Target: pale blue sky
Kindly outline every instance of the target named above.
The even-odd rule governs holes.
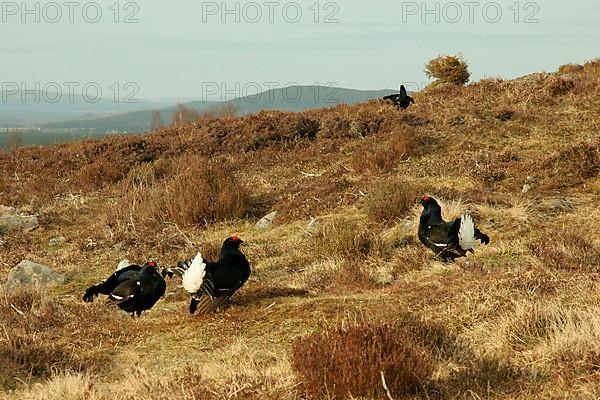
[[[462,53],[469,62],[473,79],[489,76],[513,77],[544,70],[551,71],[566,62],[583,62],[600,56],[600,3],[596,0],[575,0],[568,4],[560,0],[475,2],[473,22],[469,22],[467,1],[439,2],[439,23],[435,22],[436,13],[426,15],[427,20],[422,22],[422,2],[404,2],[396,0],[360,1],[322,1],[272,2],[274,23],[269,22],[269,7],[264,0],[239,2],[240,23],[236,23],[234,14],[226,15],[227,20],[222,23],[220,11],[223,3],[186,0],[137,2],[139,11],[126,1],[119,2],[120,20],[133,11],[138,23],[114,23],[114,11],[109,8],[116,0],[96,1],[104,13],[99,23],[93,24],[83,20],[83,5],[88,4],[87,18],[94,18],[94,8],[84,1],[74,8],[74,23],[69,22],[68,8],[60,0],[62,19],[55,23],[48,22],[57,14],[53,8],[39,9],[40,23],[35,22],[36,13],[24,15],[20,3],[3,2],[0,23],[0,82],[38,82],[97,82],[107,91],[113,82],[135,82],[140,88],[139,98],[203,98],[203,82],[223,83],[231,92],[253,82],[267,90],[267,82],[308,84],[332,82],[341,87],[364,89],[396,88],[401,82],[427,83],[422,69],[427,60],[440,54]],[[485,21],[483,7],[488,9],[487,19],[494,18],[496,8],[503,10],[498,23]],[[258,5],[263,14],[258,23],[252,23],[243,16],[244,4],[247,18],[254,18]],[[452,23],[443,17],[455,18],[457,8],[464,14],[458,23]],[[296,9],[303,11],[298,23],[285,21],[294,18]],[[331,12],[338,23],[324,23],[323,19]],[[523,19],[531,13],[538,23],[524,23]],[[203,15],[203,10],[217,9],[217,15]],[[227,7],[234,10],[236,1],[226,1]],[[314,20],[316,7],[320,10],[318,24]],[[514,20],[516,7],[520,10],[518,24]],[[434,9],[436,2],[426,1],[427,8]],[[28,1],[29,8],[34,9],[35,2]],[[282,15],[286,3],[288,14]]]

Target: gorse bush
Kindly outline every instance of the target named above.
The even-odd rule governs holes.
[[[362,323],[344,327],[327,328],[323,331],[297,340],[294,345],[292,363],[301,380],[301,387],[307,396],[314,399],[330,398],[343,399],[352,397],[385,398],[386,394],[382,384],[381,373],[385,378],[386,384],[392,396],[400,397],[405,395],[417,393],[426,383],[433,371],[434,363],[424,347],[415,342],[412,335],[401,328],[385,324]]]
[[[430,78],[438,80],[434,83],[447,83],[459,85],[464,85],[469,81],[470,73],[466,62],[462,56],[451,56],[447,55],[435,58],[431,60],[426,64],[425,71],[426,75]]]

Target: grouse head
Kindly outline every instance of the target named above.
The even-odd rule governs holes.
[[[235,248],[237,249],[243,242],[244,241],[237,236],[239,235],[234,234],[234,235],[226,239],[224,243],[223,244],[224,248],[226,246]]]
[[[150,262],[145,263],[143,267],[151,268],[155,270],[158,270],[159,267],[157,263],[153,261],[148,261]]]
[[[400,88],[399,92],[401,97],[404,98],[406,98],[408,95],[406,89],[404,85],[401,85]]]
[[[426,195],[424,196],[423,196],[420,202],[421,202],[421,206],[422,205],[426,208],[433,206],[435,206],[439,207],[439,205],[435,199],[427,195]]]

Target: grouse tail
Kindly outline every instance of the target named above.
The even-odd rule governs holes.
[[[475,228],[473,220],[471,216],[467,214],[463,214],[461,218],[460,226],[458,234],[459,241],[459,245],[463,250],[467,251],[473,249],[475,244]]]
[[[197,253],[192,262],[189,268],[183,273],[182,280],[182,284],[185,290],[189,293],[194,294],[198,292],[201,288],[206,274],[206,264],[202,258],[201,253]]]

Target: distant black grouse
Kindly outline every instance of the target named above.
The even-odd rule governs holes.
[[[210,262],[203,259],[200,253],[197,254],[183,274],[182,281],[183,287],[192,295],[189,310],[192,314],[198,310],[202,315],[213,312],[242,287],[250,275],[250,266],[246,258],[239,248],[243,241],[236,235],[224,240],[218,262]],[[189,265],[185,264],[179,268]]]
[[[418,237],[422,243],[433,251],[444,261],[452,261],[457,258],[466,256],[468,251],[472,253],[476,239],[482,243],[487,245],[490,241],[489,237],[475,228],[471,215],[465,214],[451,222],[442,221],[441,208],[437,201],[433,198],[428,196],[424,196],[421,201],[424,209],[421,215],[418,231]]]
[[[394,94],[383,97],[383,100],[391,100],[395,106],[399,109],[405,109],[409,107],[411,103],[415,103],[414,99],[408,95],[404,85],[401,85],[400,89],[398,94]]]
[[[156,302],[164,295],[166,288],[166,284],[164,280],[157,271],[158,267],[157,263],[153,262],[147,262],[142,268],[138,265],[128,265],[128,262],[121,262],[116,272],[111,275],[108,279],[87,289],[82,299],[87,302],[92,302],[95,296],[102,294],[108,295],[108,304],[114,305],[118,305],[121,309],[134,315],[140,316],[142,312],[153,307]]]

